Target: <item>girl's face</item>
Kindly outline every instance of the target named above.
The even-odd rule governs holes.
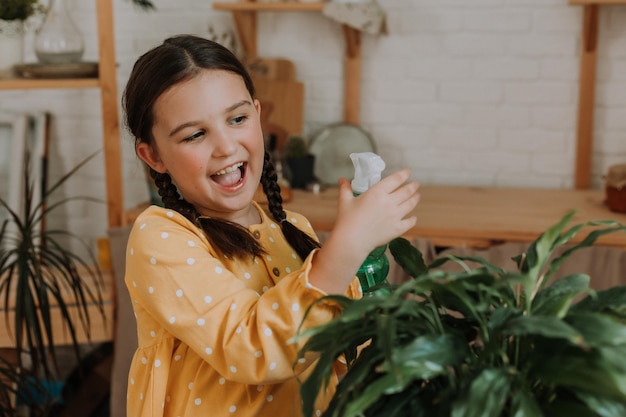
[[[157,172],[169,174],[184,198],[202,215],[230,220],[246,226],[259,221],[258,214],[251,204],[262,174],[264,155],[264,144],[260,121],[260,103],[251,97],[241,76],[232,72],[221,70],[203,70],[199,75],[169,88],[156,101],[153,109],[155,122],[153,127],[154,147],[143,141],[137,145],[137,155]]]

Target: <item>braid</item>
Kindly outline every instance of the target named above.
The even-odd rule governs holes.
[[[265,151],[265,156],[261,183],[268,200],[268,209],[272,217],[280,224],[282,232],[287,241],[298,254],[303,261],[313,249],[320,247],[319,243],[309,235],[298,228],[286,219],[286,213],[282,206],[282,199],[277,179],[277,174],[275,168],[270,159],[270,154]]]
[[[154,181],[164,206],[166,208],[172,209],[180,213],[193,223],[195,223],[198,215],[194,207],[180,197],[176,187],[172,182],[169,174],[159,173],[150,168],[150,174]]]
[[[150,173],[157,187],[165,208],[172,209],[180,213],[193,223],[203,230],[207,238],[213,247],[224,255],[231,258],[233,257],[260,256],[265,252],[261,245],[250,233],[247,229],[236,223],[225,220],[201,216],[191,204],[182,199],[175,186],[172,182],[169,174],[162,174],[150,169]]]

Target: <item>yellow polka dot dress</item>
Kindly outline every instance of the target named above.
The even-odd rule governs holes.
[[[255,417],[302,416],[299,380],[304,379],[316,358],[312,356],[297,361],[297,352],[302,345],[288,341],[296,334],[308,307],[325,294],[308,283],[308,272],[316,250],[303,263],[285,240],[278,224],[269,218],[257,204],[263,222],[248,228],[268,252],[261,257],[235,261],[218,255],[199,229],[177,212],[154,206],[147,209],[137,218],[129,237],[125,278],[137,320],[138,346],[131,365],[128,382],[128,417],[213,417],[230,416]],[[317,304],[306,319],[305,328],[326,323],[340,312],[335,304]],[[288,220],[309,234],[314,235],[309,222],[299,214],[288,212]],[[321,395],[316,412],[320,415],[334,391],[336,380],[335,374],[326,395]],[[346,294],[355,298],[362,294],[356,278]],[[338,362],[337,372],[345,371]]]

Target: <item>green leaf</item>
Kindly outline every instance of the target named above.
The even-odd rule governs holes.
[[[511,382],[510,378],[505,369],[499,368],[486,368],[472,382],[466,395],[454,403],[452,413],[452,417],[499,417],[505,405],[509,392]]]
[[[445,334],[443,335],[425,335],[417,338],[407,345],[395,349],[392,360],[395,363],[401,364],[403,377],[408,377],[410,382],[416,379],[420,379],[427,380],[446,372],[448,367],[459,365],[468,353],[467,345],[464,340],[452,334]],[[389,366],[383,366],[382,370],[389,369]]]
[[[595,347],[610,345],[619,345],[626,344],[626,324],[621,323],[607,315],[596,313],[584,313],[569,314],[565,319],[565,321],[580,332],[588,345]]]
[[[576,394],[586,405],[598,415],[602,417],[622,417],[626,416],[626,403],[588,393],[577,391]]]
[[[403,238],[394,238],[389,244],[390,251],[394,259],[408,275],[415,278],[427,272],[428,270],[423,258],[423,254],[407,240]]]
[[[573,301],[574,297],[587,291],[589,287],[589,276],[582,274],[573,274],[562,278],[554,282],[550,286],[539,291],[532,302],[532,313],[539,315],[548,315],[555,316],[560,318],[564,317]]]
[[[449,262],[454,262],[462,266],[465,271],[470,271],[474,269],[479,269],[478,267],[470,268],[466,263],[466,261],[476,264],[488,271],[497,275],[502,275],[507,274],[505,270],[489,262],[485,259],[481,257],[475,256],[446,255],[435,260],[428,266],[429,270],[439,267]]]
[[[604,357],[600,351],[596,350],[569,349],[568,351],[562,351],[552,360],[545,360],[535,365],[533,372],[534,376],[541,379],[546,384],[574,389],[578,391],[582,391],[602,397],[617,400],[626,403],[626,373],[615,366]]]
[[[523,336],[532,335],[558,339],[565,339],[574,344],[581,344],[583,340],[582,335],[574,328],[558,318],[551,316],[521,316],[509,320],[502,329],[502,333],[512,335]]]
[[[511,396],[511,408],[510,417],[541,417],[543,414],[536,400],[533,395],[526,387],[518,389],[513,392]]]
[[[605,290],[594,292],[573,306],[571,311],[596,311],[594,312],[611,311],[620,312],[626,315],[626,286],[617,286]]]

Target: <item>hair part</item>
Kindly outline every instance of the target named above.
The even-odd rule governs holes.
[[[154,104],[165,91],[181,82],[192,78],[205,69],[230,71],[241,76],[251,97],[255,99],[255,90],[251,77],[241,62],[226,48],[218,43],[192,35],[179,35],[167,39],[160,45],[142,55],[135,63],[123,94],[122,103],[127,127],[135,138],[135,144],[143,142],[155,147],[152,132],[154,121]],[[211,245],[224,256],[241,258],[264,255],[265,250],[246,228],[236,223],[223,219],[201,216],[195,208],[181,197],[169,174],[157,172],[150,168],[150,174],[156,185],[164,207],[177,211],[203,230]],[[319,243],[312,237],[288,221],[283,206],[275,168],[270,159],[270,154],[265,154],[261,184],[268,201],[268,211],[271,216],[280,226],[285,238],[303,261],[313,249],[320,247]]]

